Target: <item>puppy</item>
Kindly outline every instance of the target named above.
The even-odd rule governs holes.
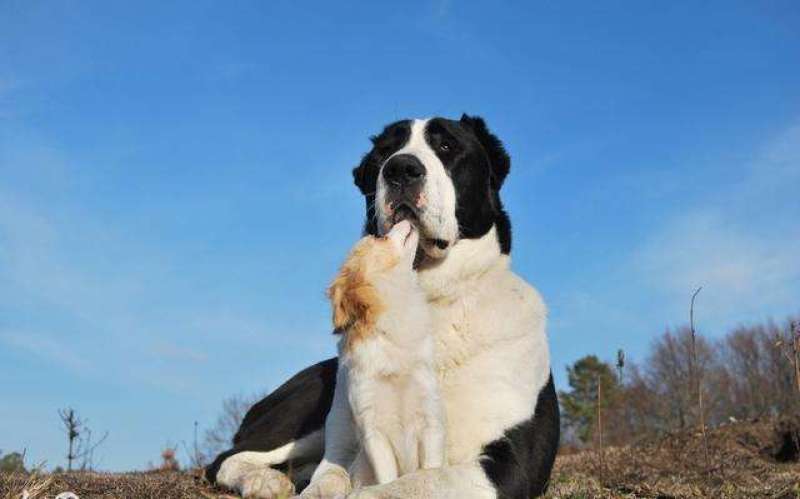
[[[445,464],[445,422],[436,373],[433,366],[434,346],[427,303],[417,281],[417,274],[412,268],[419,241],[419,233],[407,220],[396,224],[384,238],[365,237],[356,244],[328,291],[333,310],[333,321],[337,333],[343,335],[339,341],[339,369],[346,369],[347,396],[361,449],[349,471],[355,485],[383,484],[421,468],[436,468]]]

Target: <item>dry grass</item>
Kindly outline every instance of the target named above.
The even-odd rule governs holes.
[[[800,432],[800,418],[792,423],[768,421],[733,424],[707,432],[710,469],[705,468],[703,436],[699,431],[672,434],[634,446],[606,449],[601,457],[599,452],[587,451],[558,457],[547,497],[555,498],[706,498],[800,498],[800,465],[797,461],[782,463],[773,458],[783,443],[775,428],[790,428]]]
[[[676,433],[628,447],[604,449],[602,458],[593,450],[558,457],[547,498],[723,498],[800,498],[800,464],[795,453],[793,462],[778,462],[774,456],[779,454],[787,431],[800,433],[800,417],[793,420],[733,424],[707,431],[711,470],[706,470],[703,455],[703,438],[699,431]],[[83,499],[93,498],[180,499],[194,498],[219,499],[234,497],[209,485],[196,473],[169,472],[120,473],[77,473],[46,475],[0,474],[0,499],[20,499],[24,488],[28,490],[30,499],[53,498],[58,492],[73,491]]]
[[[23,491],[28,493],[27,499],[43,499],[53,480],[51,476],[39,474],[35,472],[28,475],[8,475],[0,474],[0,496],[4,499],[18,499],[23,496]],[[6,478],[19,483],[9,483],[6,488]]]
[[[104,473],[86,472],[75,472],[62,474],[42,475],[0,474],[0,499],[20,499],[24,490],[28,491],[30,499],[51,499],[61,492],[70,491],[76,493],[81,499],[96,498],[109,499],[113,498],[162,499],[170,498],[181,499],[197,498],[220,499],[234,497],[205,483],[198,475],[191,473],[171,472]]]

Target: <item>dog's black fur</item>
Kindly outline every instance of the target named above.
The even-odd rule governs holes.
[[[560,423],[558,403],[556,393],[551,375],[546,385],[539,394],[535,411],[531,418],[506,431],[503,438],[494,441],[484,446],[482,455],[481,464],[485,472],[497,489],[499,499],[527,498],[539,496],[546,491],[558,446],[560,434]]]
[[[511,249],[511,230],[509,218],[502,205],[499,192],[510,168],[510,159],[499,139],[489,131],[483,119],[464,115],[458,121],[436,118],[430,121],[426,129],[426,140],[442,162],[456,189],[456,212],[461,238],[479,238],[495,226],[502,253],[509,254]],[[229,456],[245,450],[271,450],[301,438],[322,427],[332,402],[337,365],[336,359],[329,359],[302,371],[256,405],[249,411],[236,435],[233,448],[220,455],[207,469],[207,477],[214,482],[221,463]],[[559,407],[551,375],[549,381],[539,394],[537,403],[530,419],[506,431],[503,437],[484,446],[481,461],[483,469],[502,499],[527,498],[541,494],[546,490],[559,440]],[[365,197],[366,206],[365,234],[378,234],[374,207],[377,181],[382,164],[408,141],[412,123],[409,119],[389,124],[378,136],[371,137],[373,148],[353,171],[354,181]],[[304,457],[304,462],[320,460],[322,455]]]
[[[249,409],[233,439],[233,447],[219,455],[206,469],[206,475],[210,482],[214,482],[222,462],[228,457],[242,451],[264,451],[277,448],[322,428],[333,400],[338,362],[336,358],[331,358],[311,366],[299,372],[274,391]],[[304,462],[321,460],[321,455],[304,457]],[[287,467],[291,465],[298,465],[303,463],[287,463]]]

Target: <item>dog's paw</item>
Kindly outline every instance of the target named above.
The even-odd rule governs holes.
[[[285,499],[294,495],[295,489],[293,484],[286,475],[279,471],[269,468],[264,468],[259,470],[252,470],[248,472],[242,477],[239,489],[241,495],[245,498],[272,499]]]
[[[345,499],[351,491],[351,483],[349,477],[345,472],[338,470],[332,470],[326,473],[312,481],[306,489],[298,496],[302,499]]]
[[[217,475],[217,483],[238,492],[245,498],[270,499],[286,499],[294,495],[295,491],[294,485],[284,473],[264,465],[254,464],[242,459],[236,459],[235,455],[223,462]]]
[[[347,499],[379,499],[389,497],[381,493],[381,486],[367,486],[369,487],[364,487],[353,490],[347,497]]]

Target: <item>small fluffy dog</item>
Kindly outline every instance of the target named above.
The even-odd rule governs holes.
[[[385,237],[366,236],[356,244],[327,292],[333,306],[333,321],[337,333],[342,335],[339,344],[340,369],[344,369],[347,399],[357,431],[360,450],[349,470],[354,484],[387,483],[404,474],[423,468],[439,468],[445,463],[445,421],[436,373],[433,366],[434,348],[428,305],[412,268],[419,241],[418,231],[406,220],[394,225]]]

